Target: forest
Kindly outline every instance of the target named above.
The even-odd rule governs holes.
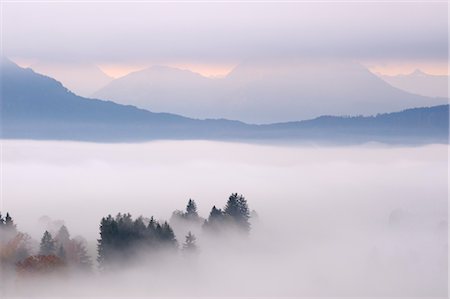
[[[257,218],[256,212],[249,210],[248,203],[244,196],[234,193],[229,196],[224,208],[212,207],[209,215],[206,219],[198,215],[196,202],[190,198],[184,211],[178,210],[174,211],[169,221],[156,220],[154,216],[147,217],[141,216],[135,218],[129,213],[120,213],[115,216],[109,215],[101,219],[99,229],[99,238],[97,242],[97,257],[89,256],[87,240],[79,236],[72,238],[66,225],[62,224],[58,229],[44,231],[40,241],[33,240],[29,234],[20,231],[9,212],[4,217],[0,212],[0,265],[4,273],[15,274],[19,277],[32,277],[44,274],[58,274],[62,272],[92,272],[97,270],[101,272],[105,270],[139,261],[138,256],[162,253],[179,254],[188,259],[198,257],[201,250],[197,242],[197,236],[214,240],[225,239],[234,236],[248,238],[251,229],[250,218]],[[181,244],[176,235],[184,237]]]

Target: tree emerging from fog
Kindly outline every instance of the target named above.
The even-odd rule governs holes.
[[[47,231],[45,231],[41,240],[39,254],[42,255],[52,255],[56,254],[56,251],[55,242],[51,234]]]
[[[249,220],[250,220],[250,213],[247,201],[243,195],[239,195],[236,193],[230,194],[230,196],[223,210],[213,206],[209,215],[208,219],[204,222],[203,227],[206,231],[217,233],[226,229],[229,231],[236,231],[241,233],[248,234],[251,228]]]
[[[195,235],[190,232],[189,231],[185,238],[185,242],[182,249],[184,254],[186,254],[190,255],[198,252],[197,251],[196,239]]]
[[[100,232],[100,238],[98,241],[98,261],[101,267],[113,262],[118,262],[125,261],[132,257],[139,249],[146,248],[148,252],[160,250],[176,250],[178,247],[178,243],[175,237],[173,230],[167,222],[161,224],[152,217],[147,224],[142,217],[133,220],[130,214],[119,214],[115,218],[110,215],[101,219]]]

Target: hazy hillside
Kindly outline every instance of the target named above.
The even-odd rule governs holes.
[[[153,67],[115,80],[94,94],[97,98],[107,99],[124,104],[131,104],[154,111],[163,112],[167,111],[195,118],[221,118],[234,119],[252,123],[267,123],[292,121],[317,117],[321,115],[370,115],[382,112],[391,112],[413,107],[438,105],[446,103],[445,99],[429,98],[408,93],[391,86],[357,63],[349,61],[320,60],[312,61],[302,61],[298,60],[290,63],[250,62],[240,64],[225,78],[206,78],[192,72],[164,67]]]
[[[356,143],[372,141],[403,143],[446,143],[448,139],[448,105],[425,108],[417,108],[395,113],[378,115],[373,117],[343,117],[323,116],[312,120],[262,125],[253,125],[222,119],[213,120],[209,119],[205,120],[193,119],[166,113],[155,113],[134,107],[117,104],[113,102],[79,97],[62,86],[58,81],[36,73],[29,69],[22,69],[6,59],[2,64],[1,70],[3,87],[2,92],[2,133],[4,138],[53,139],[103,141],[142,141],[156,139],[200,139],[223,140],[281,140],[301,142],[344,143]]]
[[[78,95],[88,97],[96,91],[110,83],[113,79],[100,70],[96,65],[84,63],[72,63],[63,67],[57,63],[46,62],[42,61],[31,66],[32,69],[37,72],[57,79],[66,87]]]
[[[380,75],[381,78],[393,86],[398,88],[415,94],[432,97],[448,97],[448,91],[449,77],[442,75],[433,75],[427,74],[419,70],[416,70],[410,74],[402,75],[391,76],[385,75]]]

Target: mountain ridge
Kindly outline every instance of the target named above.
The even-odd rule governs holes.
[[[215,118],[238,119],[248,123],[263,124],[313,118],[325,114],[339,115],[348,114],[371,115],[382,112],[392,112],[419,106],[429,106],[445,104],[446,100],[442,98],[431,98],[413,94],[392,86],[359,64],[351,61],[298,61],[291,63],[248,62],[239,64],[226,77],[211,79],[192,72],[187,73],[175,68],[171,69],[173,78],[157,72],[139,71],[115,80],[94,94],[98,98],[109,99],[122,104],[130,104],[154,111],[167,111],[193,118]]]
[[[448,143],[448,105],[410,109],[400,112],[383,114],[371,117],[361,116],[349,117],[325,116],[308,120],[260,125],[225,119],[194,119],[170,113],[156,113],[128,105],[122,105],[109,101],[79,97],[67,89],[59,82],[49,77],[38,74],[29,69],[23,69],[12,63],[1,64],[2,82],[2,138],[11,139],[34,139],[75,140],[105,142],[134,142],[161,139],[196,139],[219,140],[264,140],[271,142],[278,140],[300,141],[328,143],[360,143],[374,141],[393,143]]]

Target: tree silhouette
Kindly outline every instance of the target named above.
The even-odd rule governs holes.
[[[216,232],[221,229],[221,228],[224,224],[224,214],[222,210],[221,209],[217,209],[216,206],[213,206],[210,212],[208,219],[204,221],[203,228],[207,231]]]
[[[47,231],[45,231],[41,240],[39,254],[42,255],[50,255],[55,254],[55,242],[53,239],[51,234]]]
[[[54,239],[57,244],[60,245],[64,246],[68,243],[70,239],[70,235],[68,230],[66,226],[64,225],[62,225],[56,235]]]
[[[0,228],[3,229],[7,230],[14,233],[18,230],[16,230],[16,225],[15,225],[13,220],[8,211],[5,218],[3,218],[0,213]]]
[[[186,207],[186,214],[187,218],[198,218],[199,216],[197,210],[197,206],[194,200],[191,199],[190,198]]]
[[[152,217],[146,226],[142,217],[133,220],[130,214],[118,214],[115,218],[110,215],[101,219],[100,230],[100,238],[98,241],[98,260],[101,266],[108,264],[113,261],[124,261],[131,257],[135,256],[135,251],[139,248],[147,247],[149,249],[169,248],[178,249],[178,244],[175,235],[170,225],[165,221],[162,225]]]
[[[189,231],[185,238],[185,242],[183,245],[183,252],[188,254],[193,253],[197,251],[196,238],[194,234],[193,234]]]
[[[250,213],[246,199],[241,195],[236,194],[238,193],[234,193],[230,195],[224,210],[224,214],[231,218],[234,223],[241,229],[247,233],[250,229],[250,225],[249,221],[250,217]]]
[[[204,223],[203,228],[207,230],[217,232],[223,230],[225,227],[230,228],[234,228],[241,232],[248,233],[250,230],[250,214],[247,202],[244,196],[234,193],[230,195],[228,200],[223,211],[215,206],[212,208],[208,218]]]

